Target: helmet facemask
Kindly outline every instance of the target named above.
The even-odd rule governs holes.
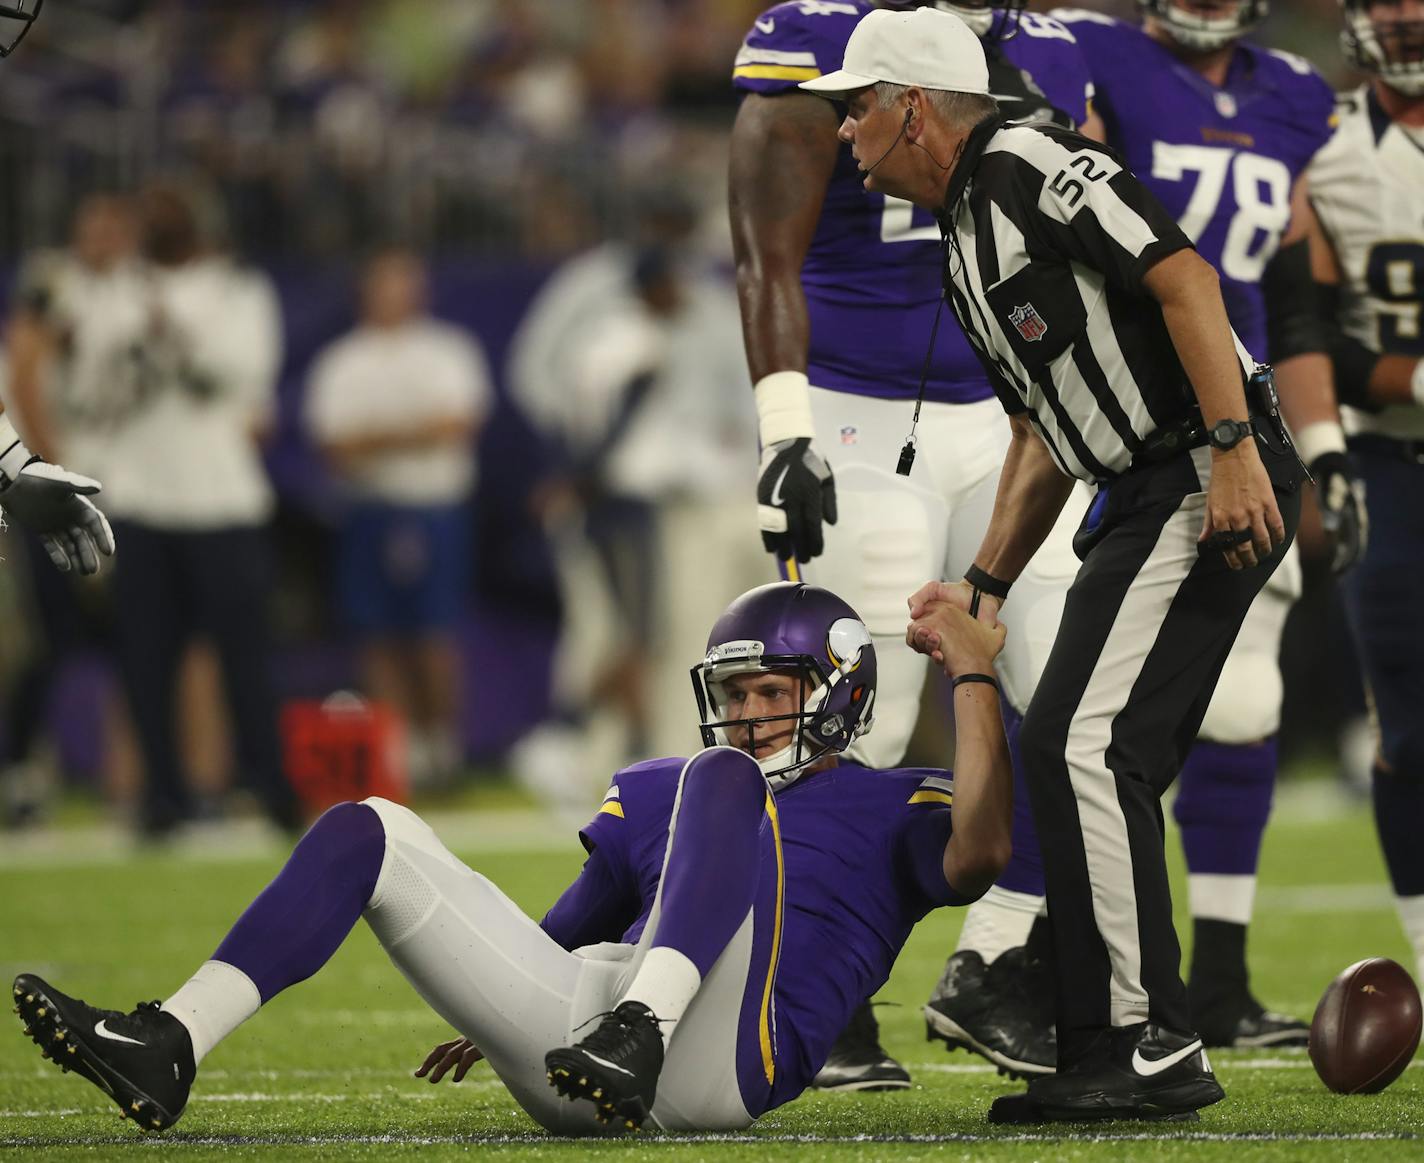
[[[850,741],[869,729],[873,716],[873,691],[868,693],[866,707],[849,729],[844,716],[830,708],[832,697],[855,670],[859,660],[848,658],[828,674],[815,657],[805,654],[763,655],[761,642],[739,641],[715,646],[691,673],[699,711],[701,736],[704,746],[730,745],[751,753],[774,791],[790,785],[802,776],[806,767],[829,754],[843,751]],[[799,709],[782,715],[747,718],[730,717],[728,681],[739,675],[776,674],[796,675],[803,696]],[[755,757],[758,735],[779,734],[787,723],[793,727],[786,745],[766,757]],[[742,744],[733,743],[729,731],[745,728],[748,735]]]
[[[1375,74],[1389,87],[1406,96],[1424,96],[1424,19],[1382,19],[1372,16],[1372,9],[1393,6],[1386,4],[1371,4],[1369,0],[1344,0],[1346,27],[1341,38],[1344,54],[1358,68]]]
[[[1235,11],[1231,15],[1223,17],[1209,17],[1194,12],[1175,0],[1138,0],[1140,7],[1161,24],[1169,37],[1180,46],[1194,52],[1210,52],[1227,46],[1251,32],[1267,15],[1269,0],[1237,0]]]

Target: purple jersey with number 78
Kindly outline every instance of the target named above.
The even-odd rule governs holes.
[[[1073,31],[1091,70],[1095,90],[1094,107],[1104,121],[1108,141],[1175,218],[1206,260],[1218,270],[1230,323],[1255,359],[1268,360],[1262,275],[1291,219],[1291,189],[1316,152],[1330,139],[1335,123],[1333,92],[1308,62],[1296,56],[1241,41],[1236,44],[1224,86],[1216,87],[1137,26],[1084,10],[1060,9],[1053,14]]]
[[[801,275],[810,319],[809,380],[817,388],[892,399],[911,399],[916,394],[941,294],[938,226],[931,215],[904,201],[865,191],[849,146],[842,145]],[[770,96],[795,92],[799,82],[839,69],[849,35],[862,17],[876,7],[872,0],[791,0],[768,9],[753,23],[735,60],[732,83],[739,91]],[[986,38],[991,90],[1010,117],[1054,120],[1072,127],[1082,123],[1092,91],[1087,68],[1068,29],[1048,17],[1026,13],[1017,17],[1018,31],[1004,39]],[[940,327],[926,386],[926,400],[969,404],[992,396],[981,366],[953,321]]]

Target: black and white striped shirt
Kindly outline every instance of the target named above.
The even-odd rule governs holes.
[[[1028,414],[1064,473],[1086,480],[1110,480],[1126,471],[1145,439],[1160,427],[1185,419],[1196,402],[1156,302],[1141,286],[1142,277],[1159,259],[1193,245],[1168,212],[1108,148],[1056,126],[1008,124],[1000,116],[981,123],[968,138],[950,185],[940,226],[947,234],[945,286],[956,312],[1007,412]],[[1237,339],[1237,350],[1247,375],[1254,364]]]

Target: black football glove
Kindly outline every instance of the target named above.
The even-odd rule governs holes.
[[[100,564],[99,555],[112,556],[115,547],[112,532],[105,516],[87,497],[100,491],[98,482],[32,456],[12,481],[0,474],[0,508],[19,524],[39,535],[52,562],[62,573],[77,568],[82,575],[97,573]]]
[[[776,442],[765,448],[761,458],[757,491],[759,521],[765,548],[783,560],[809,561],[824,551],[823,523],[836,524],[837,512],[834,479],[830,466],[814,447],[808,436]]]
[[[1368,524],[1363,485],[1355,478],[1345,454],[1334,450],[1318,456],[1309,467],[1316,484],[1316,494],[1324,528],[1333,546],[1332,571],[1338,575],[1349,569],[1363,553],[1367,544]]]

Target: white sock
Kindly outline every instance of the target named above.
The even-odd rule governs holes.
[[[1218,920],[1245,926],[1249,925],[1253,910],[1257,879],[1255,875],[1194,874],[1188,876],[1188,887],[1190,910],[1193,919]]]
[[[956,951],[973,950],[978,952],[986,964],[990,963],[1006,950],[1024,945],[1034,922],[1042,908],[1044,897],[992,886],[982,898],[969,907]]]
[[[210,960],[202,965],[192,977],[161,1006],[162,1011],[170,1013],[187,1028],[192,1042],[196,1066],[223,1039],[257,1011],[262,1004],[258,988],[244,972],[224,962]]]
[[[671,1036],[673,1024],[680,1020],[700,986],[702,978],[695,965],[682,953],[669,947],[653,947],[648,951],[631,985],[619,1002],[636,1001],[646,1006],[658,1018],[665,1048]]]
[[[1406,897],[1396,897],[1396,907],[1406,936],[1415,954],[1417,971],[1416,984],[1424,982],[1424,894]]]

